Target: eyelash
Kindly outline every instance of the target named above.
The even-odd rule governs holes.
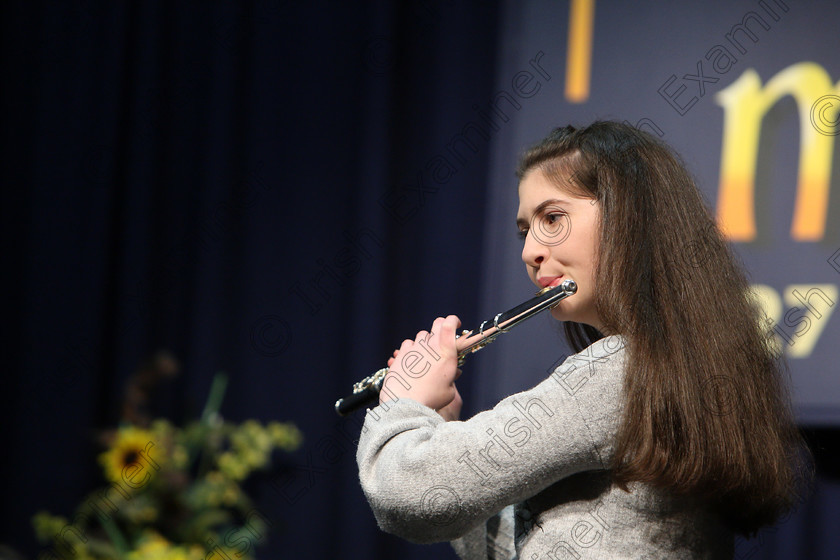
[[[551,212],[544,215],[544,219],[553,219],[555,220],[562,219],[562,217],[566,215],[566,212]],[[524,241],[526,238],[530,228],[526,228],[518,231],[517,236],[520,240]]]

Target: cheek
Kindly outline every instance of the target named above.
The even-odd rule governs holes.
[[[595,277],[597,262],[597,257],[599,249],[596,236],[587,236],[578,247],[576,254],[577,262],[579,263],[581,272],[587,275],[590,281]]]
[[[585,314],[592,304],[592,293],[587,289],[582,289],[580,282],[577,293],[565,300],[561,301],[559,305],[550,310],[551,315],[556,319],[561,320],[578,320],[582,314]]]

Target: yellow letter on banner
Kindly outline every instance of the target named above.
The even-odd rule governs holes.
[[[580,103],[586,101],[589,96],[594,16],[595,0],[571,0],[570,9],[567,55],[566,88],[565,95],[567,100],[574,103]]]
[[[809,285],[804,284],[787,286],[784,295],[785,302],[790,309],[783,318],[784,323],[787,327],[796,328],[792,335],[796,340],[788,349],[788,355],[793,358],[805,358],[809,357],[834,311],[834,306],[838,299],[838,286],[831,284],[819,284]]]
[[[752,69],[748,69],[734,82],[716,94],[715,99],[724,109],[724,123],[720,182],[717,211],[718,221],[724,233],[733,241],[751,241],[756,237],[754,187],[758,147],[763,117],[782,96],[791,95],[797,103],[800,127],[799,165],[794,212],[790,235],[796,241],[818,241],[824,236],[827,214],[833,149],[840,103],[828,104],[820,109],[819,118],[836,129],[826,132],[823,126],[819,131],[811,120],[812,107],[822,96],[839,94],[840,84],[832,84],[829,76],[821,65],[811,62],[800,62],[783,70],[770,79],[762,90],[759,75]]]

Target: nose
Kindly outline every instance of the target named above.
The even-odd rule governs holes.
[[[543,263],[547,257],[548,248],[537,240],[531,231],[529,231],[525,239],[521,257],[525,264],[533,267],[537,267]]]

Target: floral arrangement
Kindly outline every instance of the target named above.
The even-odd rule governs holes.
[[[255,547],[264,541],[271,522],[254,507],[241,485],[253,472],[268,469],[274,450],[293,451],[301,445],[301,432],[291,423],[247,421],[237,424],[224,421],[218,412],[228,381],[221,373],[214,380],[202,417],[180,428],[166,420],[149,418],[144,410],[152,385],[177,372],[177,364],[166,355],[159,355],[137,373],[129,385],[122,424],[102,438],[107,448],[98,458],[108,485],[89,494],[70,519],[45,512],[36,513],[32,521],[39,542],[54,547],[54,556],[93,560],[118,558],[128,560],[158,560],[251,559]]]

